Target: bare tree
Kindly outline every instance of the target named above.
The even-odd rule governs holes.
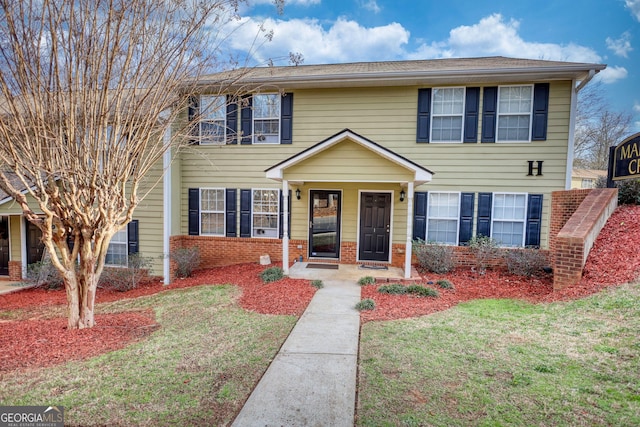
[[[172,132],[170,142],[164,134],[186,107],[190,89],[186,82],[195,82],[200,74],[220,63],[216,59],[219,30],[237,12],[238,0],[0,0],[0,108],[0,187],[16,200],[27,219],[38,226],[43,234],[42,240],[55,266],[63,276],[68,300],[68,325],[70,329],[94,327],[94,303],[98,279],[104,267],[107,249],[113,235],[131,221],[133,212],[145,195],[141,188],[151,188],[145,181],[170,147],[177,147],[186,142],[186,132]]]
[[[580,92],[578,102],[576,126],[574,166],[591,169],[607,169],[608,165],[609,147],[618,143],[624,139],[629,131],[632,118],[630,113],[612,111],[603,97],[600,83],[587,86]]]

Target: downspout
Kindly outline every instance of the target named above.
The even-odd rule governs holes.
[[[570,87],[572,87],[570,105],[570,117],[569,128],[568,143],[567,160],[565,180],[565,190],[569,190],[571,187],[572,170],[574,158],[575,136],[575,129],[577,105],[577,97],[578,89],[575,85],[575,79]]]

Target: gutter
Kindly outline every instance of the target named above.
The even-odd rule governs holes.
[[[596,71],[597,70],[592,69],[590,70],[589,71],[588,76],[583,80],[580,83],[576,88],[575,91],[577,93],[592,80],[596,73]],[[600,70],[597,71],[598,73]]]

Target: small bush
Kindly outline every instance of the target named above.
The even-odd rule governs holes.
[[[378,293],[396,294],[398,295],[407,293],[407,287],[401,284],[395,283],[396,284],[383,285],[378,288]]]
[[[139,254],[130,254],[128,257],[128,267],[106,267],[100,277],[98,285],[100,288],[110,289],[122,292],[137,288],[140,283],[146,276],[146,269],[149,267],[151,260]]]
[[[433,297],[435,298],[439,297],[439,293],[435,290],[431,288],[426,287],[419,285],[411,285],[406,288],[407,293],[421,297]]]
[[[635,205],[640,204],[640,180],[634,179],[636,180],[626,180],[615,182],[618,189],[618,200],[619,204],[633,204]]]
[[[362,286],[365,285],[374,284],[375,282],[375,278],[371,276],[363,276],[365,277],[361,277],[358,281],[358,284]]]
[[[454,288],[453,284],[449,281],[445,279],[440,279],[442,280],[439,280],[435,283],[442,289],[454,289]]]
[[[271,267],[264,270],[260,275],[261,278],[264,283],[269,283],[277,281],[284,277],[283,271],[281,267]]]
[[[547,262],[546,258],[538,249],[530,248],[523,248],[509,251],[505,257],[506,262],[509,273],[520,276],[530,277],[540,272],[545,266]]]
[[[497,242],[492,238],[485,236],[474,236],[469,242],[469,246],[475,258],[476,270],[479,274],[484,274],[491,260],[496,258],[499,254],[499,248]]]
[[[27,272],[25,282],[40,287],[44,287],[50,289],[61,289],[64,285],[64,281],[58,270],[53,266],[50,260],[45,260],[34,263],[27,266]]]
[[[320,280],[316,279],[316,280],[311,281],[311,286],[316,287],[314,288],[320,289],[324,287],[322,280]]]
[[[200,257],[200,252],[198,247],[190,247],[188,248],[180,248],[173,250],[170,254],[170,258],[175,262],[176,268],[175,273],[177,277],[183,278],[190,277],[194,270],[199,266],[201,258]]]
[[[371,310],[375,309],[375,302],[371,299],[363,299],[355,305],[355,309],[359,311],[367,310]]]
[[[443,274],[452,270],[454,266],[454,262],[453,257],[454,251],[453,247],[437,243],[426,243],[420,239],[413,242],[413,251],[415,254],[419,264],[422,268],[437,274]]]

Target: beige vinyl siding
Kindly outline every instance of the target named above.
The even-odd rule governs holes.
[[[22,238],[21,240],[22,232],[21,224],[22,216],[13,215],[9,217],[9,228],[10,250],[10,261],[21,261],[22,259],[21,248],[22,250]]]
[[[162,275],[163,255],[163,201],[162,168],[160,163],[157,168],[152,169],[141,185],[138,194],[142,195],[149,192],[134,211],[133,218],[138,220],[139,255],[148,258],[151,262],[151,274],[156,275]]]

